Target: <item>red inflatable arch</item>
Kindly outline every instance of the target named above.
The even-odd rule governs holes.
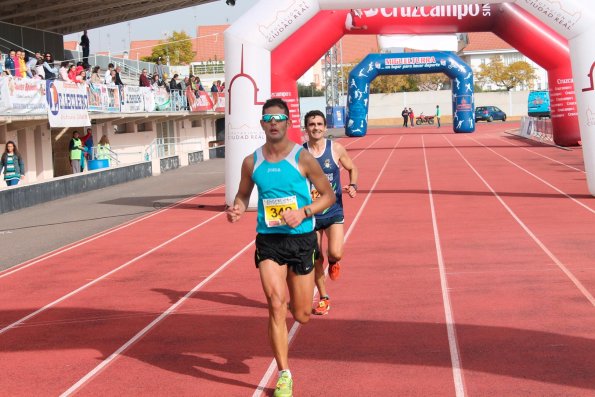
[[[492,31],[548,71],[552,100],[552,121],[556,143],[567,146],[574,145],[581,139],[588,187],[591,194],[595,195],[595,85],[594,81],[595,50],[592,41],[595,36],[595,15],[592,9],[592,0],[494,0],[489,4],[477,4],[472,0],[376,0],[260,0],[225,32],[226,81],[230,82],[226,104],[226,203],[231,204],[239,182],[242,159],[265,142],[259,122],[263,102],[271,96],[286,98],[290,106],[293,125],[290,136],[297,142],[301,141],[299,105],[296,81],[314,64],[345,34],[423,34]],[[353,9],[364,4],[368,7],[394,7],[386,8]],[[255,207],[255,195],[249,205]]]
[[[548,74],[550,95],[554,98],[563,94],[567,103],[575,103],[572,73],[567,40],[533,16],[514,4],[494,4],[482,6],[477,5],[477,15],[467,15],[458,19],[445,13],[432,16],[420,12],[416,15],[399,15],[400,8],[375,9],[371,12],[342,10],[320,11],[292,35],[272,51],[271,70],[271,88],[272,96],[279,96],[288,100],[292,106],[292,122],[291,137],[297,142],[301,142],[299,104],[297,92],[297,80],[314,64],[345,34],[437,34],[491,31],[546,70]],[[564,146],[573,146],[578,144],[580,137],[576,105],[562,108],[552,106],[552,124],[555,143]]]

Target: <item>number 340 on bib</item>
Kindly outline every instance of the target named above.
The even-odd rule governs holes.
[[[266,199],[263,199],[263,203],[265,219],[265,222],[268,227],[276,227],[286,225],[285,221],[284,221],[282,216],[284,211],[291,210],[297,210],[298,208],[297,200],[296,196],[289,196],[289,197]]]

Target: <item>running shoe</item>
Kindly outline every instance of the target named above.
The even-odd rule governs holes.
[[[322,298],[319,302],[317,307],[312,310],[313,314],[318,315],[326,315],[330,309],[330,300],[327,298]]]
[[[274,394],[274,397],[292,397],[293,395],[292,391],[293,383],[292,379],[286,372],[282,372],[282,374],[279,378],[277,382]]]
[[[333,281],[338,279],[340,274],[340,264],[341,263],[337,262],[333,264],[329,264],[329,266],[328,273],[331,280],[333,280]]]

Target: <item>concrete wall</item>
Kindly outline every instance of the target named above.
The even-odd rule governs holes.
[[[72,175],[57,178],[47,181],[36,183],[19,185],[0,190],[0,213],[2,213],[24,208],[76,194],[98,189],[147,177],[152,175],[150,161],[136,164]]]
[[[442,121],[447,122],[452,120],[451,90],[438,91],[408,92],[389,94],[370,94],[369,125],[397,125],[403,123],[400,114],[404,107],[411,107],[417,117],[422,112],[427,115],[435,114],[435,107],[439,104],[442,114]],[[475,106],[493,105],[498,107],[507,113],[508,119],[517,120],[522,116],[527,115],[527,100],[529,91],[513,91],[505,92],[475,93]],[[316,109],[324,111],[326,107],[325,97],[306,97],[300,99],[300,109],[302,118],[308,111]],[[339,100],[343,106],[345,103],[345,96]]]
[[[168,157],[162,158],[160,160],[160,172],[162,173],[167,171],[176,169],[180,167],[180,160],[179,156],[172,156]]]

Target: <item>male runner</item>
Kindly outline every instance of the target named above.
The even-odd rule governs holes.
[[[308,322],[311,311],[311,302],[314,290],[314,259],[318,248],[313,215],[331,206],[335,200],[332,188],[317,162],[305,149],[288,139],[289,110],[285,101],[274,97],[263,104],[263,115],[260,123],[266,135],[265,144],[243,160],[239,189],[233,204],[226,212],[230,223],[238,221],[247,208],[254,185],[258,187],[258,205],[255,262],[259,272],[269,311],[269,338],[280,374],[274,396],[279,397],[292,396],[293,381],[288,365],[288,332],[286,322],[288,303],[285,291],[288,287],[291,303],[289,308],[295,320],[302,324]],[[312,204],[310,190],[311,182],[320,193],[320,198]]]
[[[351,198],[355,197],[357,189],[358,170],[345,149],[340,143],[325,139],[327,128],[325,116],[321,111],[314,110],[307,113],[304,118],[304,123],[309,139],[304,145],[319,163],[334,190],[336,201],[331,207],[315,214],[316,223],[315,228],[317,233],[319,248],[319,255],[315,263],[315,280],[319,293],[320,298],[317,307],[312,310],[315,315],[326,315],[330,307],[330,299],[325,287],[324,258],[322,252],[323,232],[326,232],[328,243],[329,278],[336,280],[340,273],[340,261],[343,255],[344,227],[343,229],[344,217],[342,199],[342,190],[346,191]],[[342,188],[340,180],[340,165],[349,172],[350,183]],[[316,200],[317,190],[312,186],[313,200]]]

